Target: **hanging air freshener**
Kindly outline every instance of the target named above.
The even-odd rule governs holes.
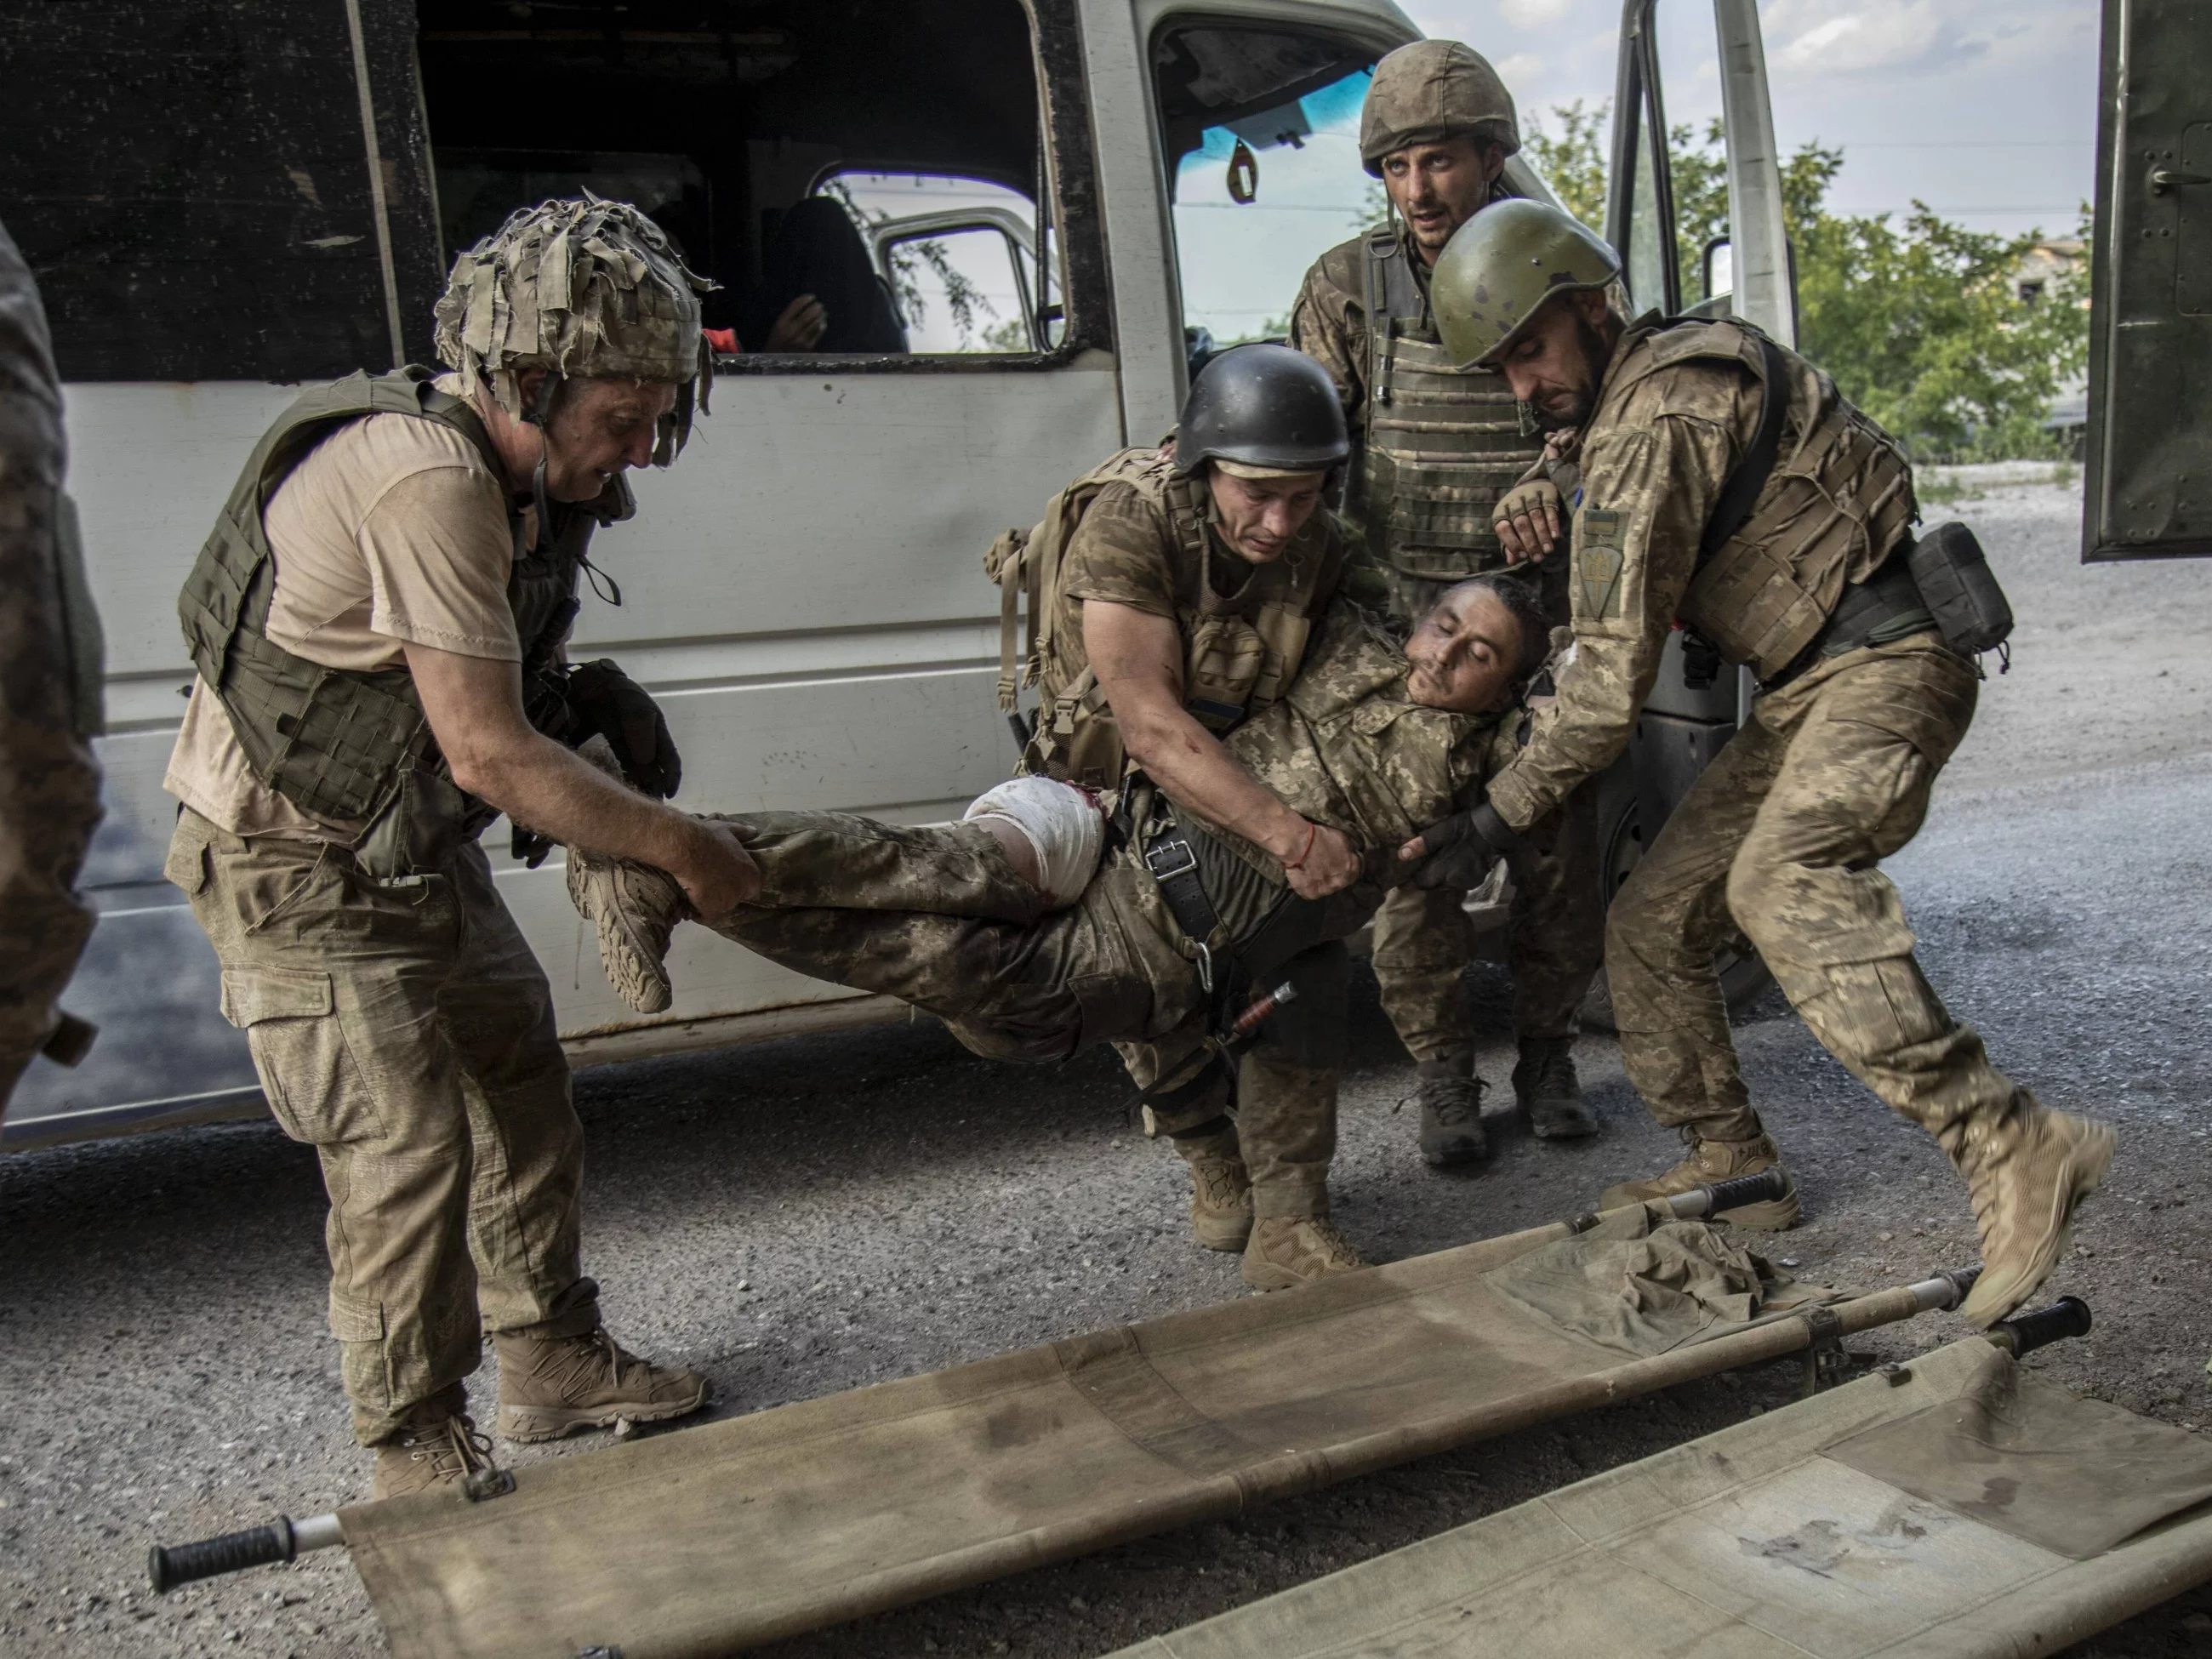
[[[1240,204],[1249,204],[1256,199],[1257,179],[1256,159],[1247,143],[1239,138],[1229,161],[1226,177],[1226,189],[1232,200]]]

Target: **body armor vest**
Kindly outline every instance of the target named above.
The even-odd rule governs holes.
[[[1362,249],[1369,343],[1366,424],[1355,513],[1374,554],[1405,575],[1450,581],[1504,566],[1504,554],[1492,527],[1492,508],[1541,455],[1541,439],[1523,432],[1518,404],[1501,376],[1487,369],[1459,369],[1441,343],[1404,234],[1393,226],[1370,232]]]
[[[322,666],[282,647],[265,634],[276,572],[263,514],[279,486],[314,447],[344,424],[375,413],[403,414],[440,422],[465,435],[500,477],[504,467],[473,408],[432,386],[432,370],[414,367],[379,376],[359,373],[301,395],[258,444],[185,584],[178,605],[185,638],[198,672],[221,702],[254,777],[319,820],[367,825],[355,848],[363,870],[385,880],[439,869],[497,816],[497,810],[454,786],[405,668],[358,672]],[[596,501],[577,507],[554,504],[550,536],[515,556],[507,592],[524,651],[525,708],[539,730],[556,730],[565,711],[557,695],[560,650],[579,608],[575,592],[593,529],[634,511],[627,487],[618,477]],[[521,515],[509,505],[519,550]]]
[[[1206,728],[1220,737],[1281,698],[1302,662],[1316,598],[1334,586],[1341,572],[1342,555],[1333,536],[1322,557],[1304,562],[1295,586],[1245,618],[1242,592],[1223,596],[1213,580],[1214,561],[1227,558],[1245,572],[1247,586],[1260,572],[1217,544],[1208,528],[1210,502],[1203,472],[1180,476],[1155,449],[1127,449],[1061,490],[1034,529],[1003,535],[986,555],[986,570],[1002,586],[1000,708],[1012,715],[1019,688],[1036,684],[1041,696],[1035,730],[1027,738],[1019,769],[1102,789],[1118,787],[1129,768],[1119,730],[1086,659],[1060,636],[1065,552],[1088,507],[1108,483],[1126,483],[1164,509],[1171,527],[1171,546],[1161,550],[1172,564],[1197,571],[1198,603],[1176,618],[1184,645],[1184,708]],[[1018,601],[1026,599],[1030,620],[1029,649],[1018,678],[1013,665]]]
[[[1768,386],[1760,337],[1747,323],[1688,321],[1633,331],[1620,368],[1605,386],[1592,429],[1616,417],[1632,388],[1681,362],[1721,361],[1741,366],[1761,382],[1765,396],[1788,399],[1777,463],[1742,525],[1699,563],[1680,606],[1680,619],[1731,663],[1749,665],[1762,681],[1773,681],[1806,650],[1834,613],[1846,587],[1870,577],[1906,538],[1917,512],[1909,462],[1891,436],[1842,398],[1827,375],[1794,352],[1780,351],[1787,383]]]

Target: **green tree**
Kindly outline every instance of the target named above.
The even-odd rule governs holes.
[[[1610,104],[1602,102],[1591,111],[1579,99],[1571,105],[1553,106],[1551,112],[1560,126],[1559,137],[1549,135],[1540,118],[1532,118],[1523,145],[1527,159],[1534,166],[1565,209],[1582,222],[1602,234],[1605,221],[1607,160],[1602,140]]]
[[[1844,161],[1844,150],[1809,142],[1784,163],[1781,193],[1797,273],[1800,348],[1833,377],[1843,392],[1923,459],[1984,459],[2054,455],[2057,451],[2040,425],[2056,390],[2087,364],[2086,266],[2063,277],[2035,302],[2020,297],[2014,275],[2041,233],[2011,238],[1967,230],[1917,202],[1900,224],[1891,216],[1832,214],[1825,200]],[[1669,173],[1676,206],[1677,253],[1686,301],[1703,298],[1698,270],[1705,246],[1729,230],[1723,129],[1716,119],[1699,136],[1686,125],[1670,133]],[[1555,139],[1532,123],[1530,157],[1568,210],[1592,226],[1602,226],[1607,162],[1599,136],[1608,112],[1577,104],[1552,109],[1561,131]]]

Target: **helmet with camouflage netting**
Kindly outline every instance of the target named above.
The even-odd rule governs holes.
[[[1431,304],[1440,340],[1453,361],[1464,368],[1491,360],[1506,347],[1547,300],[1558,293],[1607,289],[1620,274],[1620,262],[1612,247],[1560,208],[1533,200],[1512,199],[1492,204],[1459,227],[1439,257],[1431,276]]]
[[[550,200],[514,213],[498,232],[459,255],[434,313],[436,350],[443,362],[459,372],[468,393],[487,384],[502,409],[516,419],[542,419],[554,386],[563,378],[617,378],[677,386],[677,403],[660,422],[653,463],[667,466],[688,438],[695,406],[704,412],[713,369],[702,336],[699,295],[716,286],[689,269],[659,227],[635,207],[586,193],[579,198]],[[534,410],[523,408],[519,376],[532,369],[549,372],[547,402]]]
[[[1458,41],[1427,39],[1395,49],[1378,61],[1363,105],[1359,140],[1360,154],[1367,172],[1380,178],[1385,156],[1414,144],[1440,143],[1460,135],[1500,144],[1508,156],[1521,149],[1514,101],[1495,70],[1478,52]]]

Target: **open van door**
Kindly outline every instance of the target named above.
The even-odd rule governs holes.
[[[2201,72],[2207,65],[2203,7],[2175,0],[2104,0],[2082,549],[2085,562],[2212,554],[2212,88]]]
[[[1712,11],[1723,100],[1729,214],[1729,291],[1707,294],[1686,306],[1670,174],[1658,23],[1661,0],[1625,0],[1620,37],[1604,233],[1622,259],[1631,314],[1741,315],[1787,346],[1796,344],[1796,300],[1756,0],[1713,0]],[[1738,729],[1754,686],[1747,670],[1697,689],[1686,684],[1679,630],[1671,639],[1627,755],[1597,781],[1601,880],[1608,902],[1688,788]],[[1763,966],[1746,951],[1723,965],[1723,979],[1732,1005],[1753,997],[1766,981]]]

